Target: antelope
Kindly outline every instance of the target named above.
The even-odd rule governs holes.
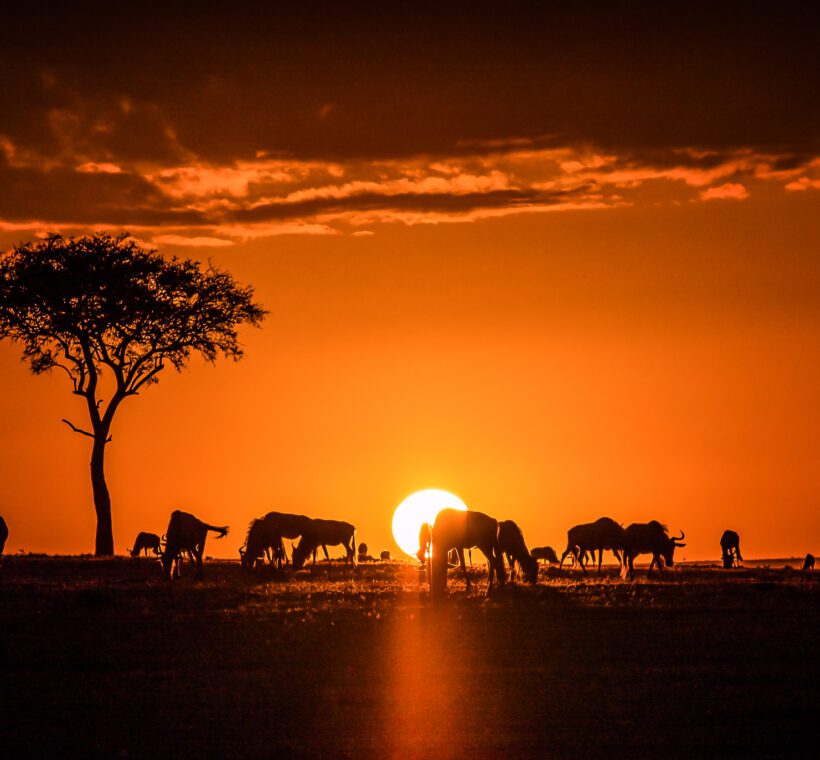
[[[139,532],[135,540],[133,548],[128,550],[132,558],[137,558],[142,551],[147,557],[149,549],[153,551],[155,555],[159,556],[162,552],[161,541],[160,537],[156,534],[147,532]]]
[[[527,549],[521,529],[516,523],[510,520],[505,520],[498,523],[498,539],[502,555],[505,555],[510,566],[510,578],[514,575],[516,561],[522,570],[525,580],[530,583],[536,583],[538,572],[538,561]]]
[[[600,574],[603,553],[604,549],[613,551],[620,564],[622,560],[618,550],[624,550],[625,532],[622,526],[610,518],[603,517],[592,523],[577,525],[571,528],[568,532],[567,547],[562,556],[558,567],[562,567],[567,556],[571,553],[586,574],[586,551],[591,551],[593,563],[595,559],[595,549],[599,551],[597,573]]]
[[[626,529],[626,538],[625,559],[622,569],[622,576],[631,578],[634,574],[633,562],[635,557],[641,554],[650,553],[653,557],[647,574],[651,574],[653,567],[657,564],[660,575],[663,576],[663,565],[671,566],[674,564],[673,557],[675,548],[685,546],[682,540],[686,537],[682,530],[679,537],[672,538],[668,534],[667,527],[654,520],[647,523],[632,523]]]
[[[244,549],[240,549],[241,564],[244,569],[251,571],[255,568],[258,559],[272,550],[268,557],[271,564],[275,561],[280,568],[287,559],[283,538],[294,539],[303,535],[312,522],[310,518],[303,515],[275,512],[268,512],[263,518],[253,520],[249,526]]]
[[[505,568],[498,536],[498,522],[484,513],[473,511],[462,511],[448,508],[442,510],[437,514],[431,533],[431,551],[428,561],[428,575],[431,593],[434,597],[446,591],[447,557],[450,550],[456,549],[465,579],[468,593],[471,587],[464,557],[464,550],[474,547],[479,548],[487,558],[489,569],[489,583],[488,594],[492,591],[494,573],[500,586],[505,582]]]
[[[739,534],[732,530],[725,530],[720,539],[720,544],[722,552],[722,559],[724,568],[728,569],[738,565],[743,559],[740,552],[739,543]]]
[[[357,564],[355,547],[356,529],[352,524],[342,521],[319,519],[312,519],[302,535],[300,541],[293,550],[292,559],[294,569],[300,569],[309,555],[312,553],[314,565],[317,551],[321,545],[327,561],[330,560],[327,550],[327,546],[343,545],[346,551],[346,561],[355,566]]]
[[[192,563],[196,569],[196,576],[202,578],[202,561],[207,533],[211,531],[218,533],[217,538],[223,538],[228,532],[228,526],[216,527],[203,522],[191,514],[176,509],[171,515],[166,535],[166,546],[160,557],[164,573],[168,579],[180,577],[181,555],[183,551],[187,552]]]
[[[549,564],[559,564],[559,560],[554,550],[551,546],[546,546],[542,547],[534,547],[530,554],[537,560],[543,560]]]

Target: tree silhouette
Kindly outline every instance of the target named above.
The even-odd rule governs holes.
[[[56,368],[67,372],[75,394],[85,399],[91,430],[83,429],[64,419],[73,431],[93,439],[90,470],[97,521],[95,554],[113,555],[111,503],[104,472],[104,458],[115,413],[124,400],[159,380],[159,373],[169,365],[180,371],[196,351],[211,363],[220,355],[238,360],[244,355],[237,339],[237,326],[246,323],[257,327],[267,313],[252,300],[253,288],[241,286],[227,273],[190,259],[167,258],[153,250],[147,250],[129,236],[98,234],[70,239],[54,234],[40,240],[20,245],[0,257],[0,337],[23,344],[23,356],[36,376]],[[108,400],[100,398],[104,374]]]

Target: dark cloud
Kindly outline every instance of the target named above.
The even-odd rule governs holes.
[[[47,170],[25,167],[12,167],[0,160],[0,220],[8,222],[39,221],[70,224],[154,225],[173,224],[195,225],[203,221],[201,214],[190,210],[179,210],[171,208],[168,200],[152,185],[143,178],[129,174],[87,173],[61,168]]]
[[[206,160],[224,162],[265,150],[301,157],[340,158],[452,153],[458,143],[556,135],[565,143],[590,141],[622,150],[690,146],[724,148],[741,146],[811,152],[818,146],[818,54],[810,4],[698,3],[592,4],[568,7],[530,3],[443,5],[310,3],[286,6],[234,3],[217,11],[145,5],[127,14],[119,7],[16,10],[5,21],[0,79],[12,107],[0,127],[16,141],[43,144],[50,138],[44,120],[52,109],[66,107],[67,92],[92,111],[115,112],[123,98],[132,103],[143,120],[122,118],[100,144],[110,152],[159,161],[168,155],[164,129],[172,129],[180,144]]]
[[[535,204],[544,206],[558,203],[579,195],[581,191],[563,191],[551,193],[531,191],[510,190],[479,193],[450,194],[440,193],[399,193],[390,195],[367,193],[351,195],[343,199],[327,198],[294,203],[273,203],[242,210],[226,215],[225,220],[240,223],[261,222],[310,218],[321,215],[338,214],[353,211],[360,212],[375,211],[414,211],[428,213],[458,214],[474,210],[491,208],[508,209]]]
[[[607,206],[636,200],[632,189],[649,182],[674,182],[681,200],[727,197],[746,198],[748,182],[774,179],[793,190],[816,188],[820,150],[818,83],[820,64],[809,4],[698,3],[586,4],[564,8],[545,3],[400,4],[316,3],[265,6],[238,1],[217,10],[145,3],[126,11],[112,6],[18,7],[6,12],[0,60],[0,225],[16,229],[21,222],[161,228],[176,235],[232,234],[224,229],[289,227],[324,228],[329,217],[355,214],[385,219],[470,218],[534,208]]]

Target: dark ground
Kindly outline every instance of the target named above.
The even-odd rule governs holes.
[[[576,573],[543,573],[538,587],[509,587],[487,599],[480,592],[466,597],[461,580],[451,579],[451,598],[432,608],[421,593],[416,569],[399,563],[367,565],[351,571],[335,565],[289,577],[246,578],[235,563],[210,562],[203,583],[186,576],[174,583],[161,581],[155,561],[21,556],[5,558],[0,596],[0,689],[3,703],[0,754],[7,756],[213,756],[502,757],[818,757],[820,580],[795,570],[682,568],[661,582],[583,579]]]

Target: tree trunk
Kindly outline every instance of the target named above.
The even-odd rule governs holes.
[[[104,457],[107,435],[107,431],[95,436],[90,466],[94,503],[97,519],[95,550],[95,556],[112,556],[114,551],[110,495],[105,481],[104,466]]]

